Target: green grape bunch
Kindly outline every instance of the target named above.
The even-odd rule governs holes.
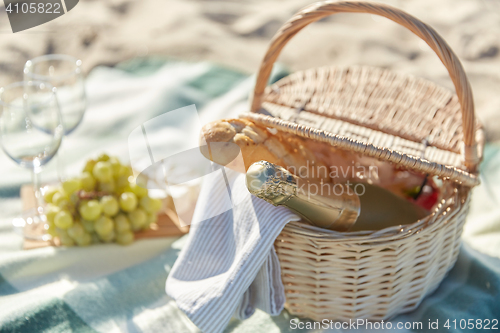
[[[158,212],[163,208],[161,200],[149,197],[148,190],[130,182],[133,170],[128,166],[122,164],[117,157],[111,157],[106,154],[102,154],[96,159],[88,160],[80,176],[66,180],[57,186],[47,188],[44,194],[46,205],[44,209],[48,226],[47,233],[56,238],[65,246],[85,246],[95,243],[104,243],[115,242],[122,245],[128,245],[134,241],[134,233],[148,228],[157,221]]]

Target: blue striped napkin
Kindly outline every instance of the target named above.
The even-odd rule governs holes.
[[[274,241],[288,221],[296,221],[300,218],[284,207],[275,207],[262,200],[250,195],[246,187],[244,174],[223,168],[205,177],[195,211],[188,239],[169,275],[166,284],[166,291],[169,296],[175,299],[179,308],[204,332],[220,332],[225,328],[233,315],[240,319],[248,318],[258,308],[272,315],[278,315],[283,309],[285,298],[284,290],[281,280],[279,262],[273,246]],[[221,207],[227,207],[226,197],[230,201],[232,208],[214,217]],[[220,174],[225,172],[225,178]]]

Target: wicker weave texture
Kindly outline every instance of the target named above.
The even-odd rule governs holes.
[[[377,68],[352,66],[344,68],[331,67],[312,69],[295,73],[281,80],[266,90],[264,101],[278,105],[287,106],[292,110],[301,110],[360,125],[420,143],[424,140],[431,146],[459,154],[463,138],[461,114],[457,96],[449,91],[426,80]]]
[[[299,222],[295,222],[286,226],[275,242],[275,248],[279,257],[286,297],[286,307],[292,314],[320,321],[324,319],[337,320],[359,319],[384,320],[415,309],[426,295],[434,291],[455,262],[459,251],[460,239],[469,201],[468,190],[461,194],[457,193],[439,208],[438,212],[398,231],[357,235],[342,234],[333,232],[329,234],[323,230],[316,230]]]
[[[347,138],[361,142],[366,142],[378,147],[386,147],[399,152],[415,157],[421,157],[426,160],[431,161],[436,161],[444,165],[460,168],[463,168],[463,156],[459,153],[438,148],[429,144],[426,139],[419,142],[360,125],[355,123],[334,118],[327,118],[313,111],[305,111],[297,112],[297,109],[268,102],[264,102],[262,107],[274,117],[315,128],[319,129],[331,134],[336,133],[337,136]]]

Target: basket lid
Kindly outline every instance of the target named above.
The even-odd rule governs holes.
[[[376,3],[343,1],[339,2],[328,2],[314,4],[305,8],[289,20],[276,34],[261,65],[254,93],[251,112],[241,115],[261,124],[304,137],[328,143],[337,147],[398,164],[409,169],[450,179],[468,186],[478,185],[477,165],[480,161],[484,137],[482,130],[476,123],[471,88],[460,62],[446,43],[434,30],[410,15],[390,6]],[[339,12],[361,12],[381,15],[406,27],[429,44],[446,66],[455,85],[457,95],[429,81],[378,68],[364,67],[332,67],[313,69],[293,74],[266,88],[267,82],[274,62],[289,39],[308,24],[324,17]]]

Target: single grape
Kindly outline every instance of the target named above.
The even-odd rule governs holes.
[[[96,233],[92,233],[91,235],[92,241],[90,241],[94,244],[102,243],[101,242],[101,241],[99,237]]]
[[[58,235],[58,237],[62,245],[65,246],[70,247],[75,245],[75,241],[67,234],[61,234],[63,235]]]
[[[56,237],[58,236],[57,229],[54,223],[48,223],[48,228],[46,230],[47,234],[51,235],[52,237]]]
[[[66,229],[70,228],[73,224],[73,218],[70,212],[69,212],[65,210],[62,210],[56,214],[54,219],[54,223],[58,228],[62,229]]]
[[[104,153],[100,155],[99,155],[97,159],[97,161],[109,161],[110,158],[108,154]]]
[[[56,233],[58,237],[65,236],[70,236],[67,234],[67,230],[56,227],[56,229],[55,233]]]
[[[52,201],[53,195],[59,190],[55,187],[48,187],[45,191],[43,196],[46,203],[51,203]]]
[[[59,190],[55,193],[53,194],[52,199],[52,203],[56,205],[59,205],[60,202],[64,200],[69,201],[69,197],[64,193],[61,192],[62,188],[61,190]]]
[[[117,177],[125,177],[127,180],[128,182],[128,177],[130,176],[129,171],[130,173],[130,169],[127,166],[123,165],[121,165],[119,170],[117,174]]]
[[[146,212],[143,209],[139,208],[128,214],[128,217],[131,223],[132,229],[132,230],[136,231],[141,229],[145,224],[146,222],[147,216]]]
[[[85,230],[81,223],[74,223],[72,227],[68,228],[67,231],[68,235],[75,240],[76,240],[80,237],[85,233]]]
[[[144,196],[139,200],[139,204],[141,208],[143,208],[146,212],[150,213],[153,212],[153,206],[152,199],[148,196]]]
[[[124,168],[122,172],[123,175],[127,176],[127,178],[131,176],[133,176],[133,171],[131,167],[129,166],[124,166]]]
[[[54,219],[57,213],[61,211],[61,209],[57,206],[53,204],[47,204],[44,209],[44,211],[47,221],[53,223],[54,221]]]
[[[103,235],[99,235],[100,240],[107,243],[111,242],[115,240],[116,234],[114,230],[110,230],[112,231],[107,234]]]
[[[156,223],[158,219],[158,215],[155,213],[151,214],[147,214],[146,222],[144,228],[146,228],[146,229],[150,227],[150,225]]]
[[[137,206],[138,202],[137,198],[135,194],[131,192],[125,192],[120,195],[119,202],[119,204],[121,209],[126,212],[130,212],[134,210]]]
[[[122,233],[118,233],[116,237],[116,242],[121,245],[127,245],[133,242],[134,240],[134,235],[133,233],[129,231],[126,231]]]
[[[80,199],[79,198],[79,192],[75,192],[70,195],[69,201],[72,206],[76,206]]]
[[[110,193],[114,193],[116,189],[115,182],[112,180],[104,182],[99,182],[98,187],[99,191]]]
[[[113,222],[110,218],[105,216],[101,216],[95,221],[94,228],[98,235],[104,235],[108,234],[113,230],[114,226]]]
[[[111,164],[113,175],[116,178],[120,176],[120,173],[122,166],[118,158],[113,156],[112,158],[111,156],[108,162]]]
[[[87,246],[91,244],[92,242],[92,238],[90,234],[88,233],[83,233],[83,234],[75,239],[75,240],[79,246]]]
[[[120,176],[116,178],[116,187],[119,188],[123,188],[127,186],[129,186],[128,176]]]
[[[145,196],[140,199],[140,206],[147,212],[151,214],[154,213],[158,212],[161,208],[162,204],[161,200],[154,198],[150,198],[149,196]]]
[[[86,232],[93,233],[95,231],[94,227],[94,223],[93,221],[81,220],[81,223]]]
[[[87,161],[86,164],[83,169],[83,172],[87,172],[92,173],[94,167],[97,162],[97,161],[91,159]]]
[[[58,206],[61,210],[69,210],[71,209],[71,205],[69,200],[64,199],[64,200],[59,201]]]
[[[79,208],[79,212],[83,219],[90,221],[94,221],[100,216],[102,211],[102,207],[101,206],[97,200],[88,200],[90,201],[85,201],[81,203]]]
[[[121,233],[126,231],[130,231],[131,228],[129,219],[127,217],[125,214],[119,214],[114,218],[115,226],[115,230],[119,233]]]
[[[112,180],[112,173],[111,164],[108,162],[100,161],[98,162],[97,162],[93,169],[92,175],[99,181],[102,182],[108,182]]]
[[[119,205],[118,201],[114,196],[108,195],[101,198],[100,203],[102,207],[103,213],[108,216],[113,216],[117,214],[119,210]]]
[[[95,178],[92,176],[91,172],[86,171],[82,173],[82,174],[80,177],[82,185],[83,190],[89,192],[93,191],[95,190],[96,182]]]
[[[129,185],[124,185],[126,186],[121,187],[117,187],[116,191],[114,192],[119,196],[124,193],[127,192],[131,192],[132,194],[132,190]],[[128,184],[128,180],[127,179],[127,184]]]
[[[62,182],[62,187],[64,191],[68,196],[82,188],[82,183],[80,179],[78,178],[72,178]]]
[[[136,184],[131,184],[130,186],[132,190],[133,193],[139,198],[143,197],[148,195],[148,191],[147,189]]]

